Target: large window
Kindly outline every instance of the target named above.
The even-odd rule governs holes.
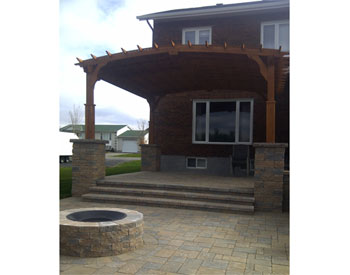
[[[192,139],[193,143],[205,143],[228,144],[251,144],[252,142],[253,105],[253,99],[240,99],[238,100],[193,100],[193,135]]]
[[[196,28],[189,28],[183,29],[182,36],[182,44],[186,44],[189,40],[192,44],[197,45],[204,45],[206,41],[210,44],[211,44],[211,27],[200,27]]]
[[[279,49],[280,45],[282,51],[289,51],[289,20],[284,20],[286,21],[264,22],[261,25],[261,44],[262,44],[264,48]]]

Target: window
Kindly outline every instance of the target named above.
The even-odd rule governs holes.
[[[191,28],[183,29],[182,38],[182,44],[186,44],[189,40],[192,44],[197,45],[204,45],[207,40],[208,44],[211,44],[211,27],[201,27],[199,28]]]
[[[253,105],[253,99],[241,99],[237,100],[193,100],[193,128],[192,143],[198,143],[223,144],[251,144],[252,142]]]
[[[110,134],[108,133],[101,133],[101,139],[104,140],[110,140]]]
[[[186,167],[189,168],[206,169],[207,167],[207,160],[208,159],[204,158],[188,157],[186,160]]]
[[[261,25],[261,43],[265,49],[266,48],[279,49],[280,45],[283,52],[284,51],[289,51],[289,20],[284,20],[286,21],[264,22]]]

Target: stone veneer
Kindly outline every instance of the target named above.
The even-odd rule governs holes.
[[[86,257],[97,257],[118,255],[125,252],[132,251],[140,247],[144,244],[143,239],[143,214],[139,212],[127,209],[111,208],[83,208],[79,209],[73,209],[62,211],[60,213],[60,254],[69,256]],[[121,212],[126,214],[126,217],[120,220],[104,222],[83,222],[73,221],[67,218],[68,215],[75,212],[84,211],[88,211],[89,210],[105,210]]]
[[[144,171],[159,171],[160,169],[160,157],[161,153],[160,146],[155,144],[145,144],[141,145],[141,170]]]
[[[98,140],[78,139],[72,139],[73,145],[72,170],[72,196],[80,196],[89,192],[89,187],[94,184],[95,184],[96,180],[105,178],[105,145],[107,141]]]
[[[284,157],[285,149],[288,145],[284,143],[254,143],[255,151],[255,169],[254,173],[255,181],[254,187],[255,205],[255,209],[265,211],[282,212],[283,190]]]
[[[289,206],[290,202],[289,199],[289,195],[290,191],[289,190],[290,188],[289,171],[284,171],[283,180],[283,212],[289,212]]]

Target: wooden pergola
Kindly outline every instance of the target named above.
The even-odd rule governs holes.
[[[150,106],[150,144],[154,144],[154,112],[161,97],[168,94],[186,91],[224,89],[251,91],[259,94],[266,100],[266,142],[275,143],[275,94],[283,88],[289,66],[289,58],[285,56],[289,54],[280,50],[257,48],[246,48],[244,44],[239,47],[233,47],[224,42],[224,45],[190,45],[177,45],[171,40],[168,46],[160,47],[155,43],[153,47],[144,49],[137,45],[138,50],[128,51],[122,48],[122,52],[113,54],[107,51],[105,56],[97,57],[93,55],[91,59],[83,60],[77,58],[79,63],[75,64],[82,67],[86,73],[85,135],[86,139],[94,139],[95,112],[94,95],[94,87],[97,80],[102,80],[126,90],[147,100]]]

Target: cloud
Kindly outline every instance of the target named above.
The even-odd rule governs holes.
[[[59,11],[60,58],[59,67],[60,74],[59,79],[60,103],[60,125],[65,124],[66,114],[73,104],[84,107],[86,76],[82,69],[73,64],[77,63],[76,57],[88,59],[91,53],[97,56],[106,55],[105,50],[115,53],[120,51],[121,46],[128,50],[136,49],[137,44],[144,48],[152,46],[152,32],[146,23],[138,21],[135,16],[174,9],[212,5],[216,4],[217,0],[204,0],[200,1],[192,0],[162,1],[148,0],[74,0],[61,0]],[[114,109],[116,117],[124,118],[128,121],[140,119],[149,120],[149,107],[147,101],[119,88],[104,82],[98,82],[95,87],[96,123],[101,123],[105,121],[113,121],[112,115]],[[107,119],[102,117],[101,110],[109,110]],[[223,3],[231,3],[235,1],[219,1]]]

